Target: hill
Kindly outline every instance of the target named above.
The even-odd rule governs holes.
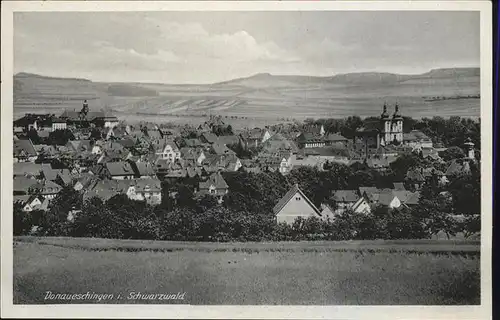
[[[111,110],[118,114],[130,116],[140,113],[160,116],[164,118],[184,116],[201,116],[209,114],[218,114],[232,118],[285,119],[302,119],[308,117],[345,117],[350,115],[375,116],[379,114],[382,105],[386,102],[390,105],[398,102],[401,106],[404,115],[415,117],[450,116],[454,115],[478,117],[480,109],[480,80],[478,68],[455,68],[451,69],[435,69],[419,75],[404,75],[391,73],[369,72],[341,74],[327,77],[261,74],[208,85],[182,85],[150,83],[117,83],[95,82],[85,79],[71,79],[48,77],[33,74],[21,73],[14,76],[14,113],[21,114],[25,112],[47,112],[56,113],[66,109],[80,109],[83,100],[87,98],[91,109],[100,109]]]

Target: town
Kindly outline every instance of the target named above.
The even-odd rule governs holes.
[[[211,116],[200,126],[151,123],[128,124],[105,111],[90,111],[87,101],[83,101],[81,111],[66,110],[60,114],[27,114],[14,121],[13,182],[14,203],[24,214],[50,212],[53,203],[65,188],[79,193],[84,202],[98,197],[103,203],[117,196],[174,210],[188,202],[211,198],[215,206],[224,206],[230,210],[271,211],[276,222],[292,226],[298,220],[314,217],[322,221],[333,220],[347,213],[367,215],[382,207],[388,210],[419,208],[426,184],[434,183],[441,197],[453,203],[447,217],[479,216],[479,186],[474,186],[474,191],[459,189],[468,186],[461,180],[479,175],[479,147],[473,141],[478,142],[479,134],[471,137],[471,129],[480,125],[469,119],[452,118],[463,131],[451,133],[452,145],[445,145],[439,137],[430,137],[421,130],[404,127],[409,125],[415,127],[424,122],[404,117],[400,106],[394,105],[391,110],[384,104],[380,116],[364,119],[355,116],[344,119],[307,119],[301,123],[287,123],[261,128],[234,129],[220,116]],[[251,185],[244,185],[238,174],[249,176],[265,175],[274,177],[264,190],[252,190]],[[257,201],[265,197],[262,193],[274,188],[272,197],[263,205],[243,207],[245,197]],[[82,212],[82,205],[74,203],[64,214],[69,224]],[[32,234],[39,227],[31,220],[21,233]],[[308,181],[312,175],[330,172],[329,177],[319,176],[317,184]],[[438,231],[455,234],[450,228],[442,227]],[[447,122],[438,116],[435,121]],[[337,179],[328,184],[327,179]]]

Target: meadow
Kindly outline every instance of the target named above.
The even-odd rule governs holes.
[[[110,293],[127,297],[130,292],[155,293],[169,293],[186,292],[184,300],[157,301],[118,299],[101,303],[160,303],[248,305],[385,305],[389,304],[410,305],[459,305],[480,303],[480,271],[479,246],[477,241],[381,241],[262,243],[198,243],[127,240],[16,237],[14,244],[14,304],[68,303],[68,301],[44,301],[46,291],[57,293]],[[98,301],[85,301],[85,303],[99,303]]]

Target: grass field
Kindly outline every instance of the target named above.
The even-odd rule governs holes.
[[[115,298],[101,303],[161,303],[250,305],[254,304],[333,305],[375,305],[393,304],[408,305],[455,305],[480,303],[480,267],[478,242],[463,242],[422,241],[348,242],[258,243],[232,243],[228,244],[136,241],[132,240],[119,240],[23,237],[14,239],[14,304],[68,303],[68,301],[43,300],[48,290],[54,293],[113,293]],[[146,293],[170,293],[185,292],[185,300],[158,301],[126,299],[131,291]],[[83,301],[87,303],[100,303],[97,301]]]

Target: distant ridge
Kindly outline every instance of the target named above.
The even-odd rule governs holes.
[[[21,72],[14,75],[14,78],[20,79],[25,78],[35,78],[49,80],[66,80],[77,81],[88,82],[92,82],[92,81],[87,79],[81,78],[72,78],[60,77],[56,77],[46,76],[32,73],[22,72]]]
[[[260,73],[247,77],[239,78],[217,83],[214,85],[241,85],[258,86],[260,83],[263,87],[268,85],[279,84],[285,85],[314,83],[335,84],[359,84],[382,83],[388,84],[401,82],[414,79],[429,79],[448,78],[471,77],[475,77],[480,75],[480,68],[440,68],[438,69],[433,69],[425,73],[414,75],[389,73],[385,72],[359,72],[339,74],[331,76],[309,76],[287,75],[273,75],[269,73]]]

